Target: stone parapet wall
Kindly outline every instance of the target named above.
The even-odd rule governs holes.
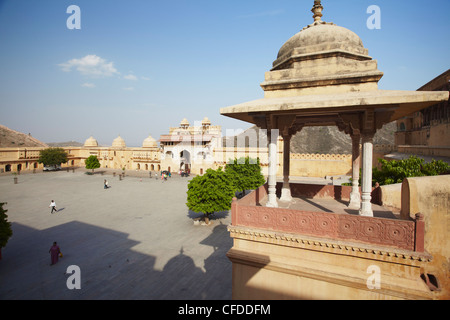
[[[444,147],[446,146],[440,147],[435,146],[431,147],[430,146],[414,145],[399,145],[396,150],[400,153],[404,153],[413,155],[426,156],[427,156],[450,157],[450,147]]]
[[[251,194],[238,201],[234,201],[232,205],[232,225],[290,233],[346,241],[359,242],[371,245],[377,245],[412,251],[423,250],[423,243],[424,235],[415,233],[419,226],[424,222],[420,220],[403,220],[379,218],[322,212],[315,212],[258,206],[263,196],[267,194],[266,187],[262,186]]]

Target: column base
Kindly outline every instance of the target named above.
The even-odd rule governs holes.
[[[266,204],[266,207],[278,208],[278,204],[276,195],[274,194],[269,194],[268,196],[268,200]]]
[[[288,188],[282,188],[281,194],[280,201],[287,202],[291,202],[292,200],[291,192],[290,188],[286,187]]]
[[[362,202],[361,204],[361,208],[358,215],[365,216],[373,217],[373,213],[372,206],[370,202],[368,203]]]
[[[348,207],[348,208],[353,209],[360,209],[361,207],[361,203],[360,194],[357,192],[351,192],[350,195],[350,201]]]

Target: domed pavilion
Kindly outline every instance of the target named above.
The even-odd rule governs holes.
[[[292,201],[289,179],[290,138],[306,126],[327,126],[334,125],[351,136],[353,148],[353,186],[349,208],[359,208],[360,215],[373,216],[371,203],[373,138],[376,131],[385,124],[437,103],[448,99],[448,92],[402,91],[378,90],[378,82],[384,74],[377,69],[377,61],[370,57],[360,38],[353,31],[321,20],[323,7],[321,1],[314,1],[313,12],[314,21],[292,37],[281,47],[270,71],[265,73],[265,81],[260,85],[264,91],[264,98],[220,109],[222,115],[248,122],[268,131],[269,135],[269,175],[268,184],[269,190],[267,206],[278,207],[276,192],[276,144],[278,135],[282,135],[284,142],[283,175],[283,186],[280,201]],[[359,169],[359,146],[361,140],[362,146],[362,195],[360,196],[358,187]]]
[[[119,135],[116,139],[113,140],[112,147],[117,148],[126,148],[126,144],[124,139]]]
[[[143,142],[142,147],[145,148],[153,148],[157,147],[157,142],[150,134]]]
[[[91,136],[87,139],[86,140],[84,144],[84,147],[98,147],[98,143],[96,139]]]
[[[221,109],[221,114],[254,124],[268,132],[269,150],[268,186],[264,185],[239,200],[234,199],[231,205],[231,224],[227,228],[233,240],[233,247],[226,253],[232,264],[232,297],[237,300],[334,299],[359,300],[370,299],[448,299],[448,272],[443,267],[449,260],[449,249],[441,245],[447,235],[441,226],[447,210],[446,176],[424,181],[419,178],[404,179],[401,194],[401,217],[383,216],[375,209],[375,216],[371,205],[373,136],[382,125],[429,106],[448,99],[448,91],[443,92],[378,90],[377,84],[383,74],[377,69],[377,62],[369,56],[359,37],[349,30],[321,20],[323,8],[320,1],[314,1],[314,22],[288,40],[281,48],[271,70],[265,74],[265,81],[261,84],[265,94],[264,98]],[[353,177],[352,196],[346,186],[293,184],[289,182],[290,137],[306,126],[326,126],[335,125],[352,137],[353,155]],[[281,187],[281,197],[277,200],[276,185],[277,141],[280,134],[283,138],[283,183]],[[362,141],[362,195],[358,193],[359,142]],[[347,209],[339,208],[344,199],[351,200]]]

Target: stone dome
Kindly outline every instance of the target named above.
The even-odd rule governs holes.
[[[180,126],[182,127],[184,126],[189,127],[190,124],[189,123],[187,119],[185,118],[181,121]]]
[[[352,31],[343,27],[338,26],[331,22],[326,22],[321,20],[323,7],[320,0],[316,0],[312,9],[314,22],[303,29],[288,40],[281,48],[278,53],[277,59],[273,64],[273,69],[284,69],[290,65],[285,63],[290,60],[300,60],[320,59],[323,55],[328,55],[332,52],[339,55],[346,54],[354,55],[355,59],[359,59],[363,60],[368,58],[368,50],[364,48],[363,44],[359,36]]]
[[[278,54],[277,59],[287,56],[292,53],[295,48],[298,54],[308,54],[339,49],[358,54],[368,54],[367,49],[364,48],[362,41],[353,31],[336,25],[326,23],[328,24],[319,24],[310,26],[304,29],[289,39],[281,48]]]
[[[320,0],[315,0],[313,9],[312,9],[314,21],[292,37],[281,47],[270,71],[265,73],[265,80],[261,85],[265,93],[265,97],[274,97],[337,93],[376,90],[378,86],[378,82],[384,74],[377,69],[377,61],[372,59],[368,54],[368,50],[364,47],[360,37],[350,30],[321,20],[323,7]]]
[[[91,136],[91,137],[86,140],[84,144],[84,147],[98,147],[98,143],[96,139]]]
[[[145,148],[150,148],[157,147],[157,143],[155,139],[151,137],[151,134],[150,136],[146,138],[143,142],[143,143],[142,147]]]
[[[209,117],[205,117],[202,121],[202,125],[211,125],[211,121],[207,118]]]
[[[124,139],[120,137],[120,135],[115,139],[113,140],[112,147],[125,148],[126,146]]]

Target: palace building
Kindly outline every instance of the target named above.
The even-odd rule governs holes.
[[[214,167],[214,151],[220,146],[221,134],[221,126],[212,126],[209,119],[206,116],[202,121],[193,126],[191,126],[186,118],[182,120],[179,127],[171,127],[168,135],[162,135],[159,140],[161,149],[161,168],[170,172],[186,172],[198,174],[202,174],[206,169]]]
[[[397,131],[395,135],[395,142],[399,154],[413,154],[421,156],[440,157],[445,157],[450,158],[450,112],[449,99],[440,102],[402,118],[397,121]],[[446,71],[421,87],[417,91],[450,91],[450,70]]]

